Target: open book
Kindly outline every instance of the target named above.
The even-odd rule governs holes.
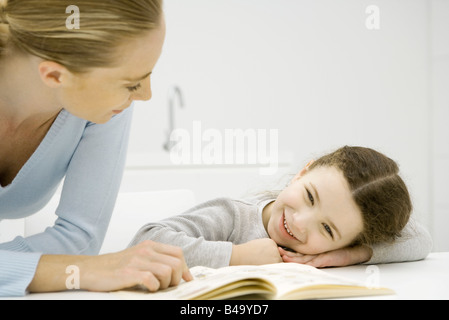
[[[395,294],[391,289],[376,287],[372,288],[351,280],[335,276],[310,266],[293,263],[279,263],[275,264],[254,266],[232,266],[215,269],[197,266],[190,269],[195,279],[189,282],[182,282],[180,285],[153,293],[139,289],[119,291],[115,294],[120,294],[121,298],[128,299],[175,300],[249,299],[277,299],[281,300],[298,299],[312,299]]]

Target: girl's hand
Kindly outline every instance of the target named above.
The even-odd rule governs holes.
[[[231,258],[230,265],[242,265],[246,264],[255,265],[278,263],[282,262],[281,256],[278,250],[277,244],[270,238],[263,238],[250,241],[249,242],[237,245],[233,245],[233,248]]]
[[[336,267],[352,265],[362,263],[368,261],[372,255],[372,249],[366,246],[360,246],[348,247],[327,252],[315,255],[305,255],[300,253],[292,252],[279,248],[280,253],[284,262],[294,262],[313,266],[318,268],[329,267]]]
[[[283,260],[283,262],[291,262],[303,264],[307,264],[316,257],[318,256],[316,255],[309,255],[291,251],[283,249],[282,247],[278,247],[279,252]]]

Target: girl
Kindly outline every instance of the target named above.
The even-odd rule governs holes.
[[[420,226],[413,226],[409,219],[412,209],[410,197],[406,186],[398,174],[398,166],[393,160],[374,150],[367,148],[345,146],[310,163],[295,176],[282,192],[270,192],[249,200],[216,199],[199,205],[180,215],[155,223],[149,223],[140,229],[131,243],[132,246],[146,239],[179,246],[183,249],[188,266],[202,265],[216,267],[243,264],[264,264],[282,262],[292,262],[307,263],[316,267],[339,266],[364,262],[376,263],[422,259],[430,252],[431,242],[429,234]]]
[[[80,289],[99,291],[117,290],[140,284],[152,291],[192,279],[180,249],[162,244],[145,242],[133,248],[114,254],[98,256],[109,222],[120,185],[127,149],[130,123],[132,115],[130,105],[135,100],[149,100],[151,96],[150,75],[160,56],[165,36],[165,27],[161,0],[123,0],[109,1],[87,0],[68,1],[62,0],[1,0],[0,5],[0,220],[22,218],[38,212],[50,199],[64,177],[64,184],[55,225],[42,233],[28,238],[18,237],[7,243],[0,244],[0,296],[22,296],[28,291],[39,292],[66,290],[67,268],[74,265],[78,268]],[[79,11],[79,29],[70,27],[69,17],[75,6]]]

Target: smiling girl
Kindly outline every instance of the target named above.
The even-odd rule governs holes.
[[[182,247],[189,266],[202,265],[213,267],[244,264],[264,264],[280,262],[292,262],[307,263],[316,267],[339,266],[365,262],[376,263],[422,259],[429,253],[431,246],[430,236],[425,229],[409,220],[412,206],[407,188],[400,176],[397,164],[385,155],[369,148],[345,146],[308,164],[293,178],[288,186],[279,192],[268,192],[254,199],[240,200],[220,198],[198,205],[181,215],[143,226],[130,244],[134,245],[145,239],[176,245]]]

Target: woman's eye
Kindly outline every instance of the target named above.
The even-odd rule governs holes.
[[[308,198],[312,205],[314,205],[314,200],[313,196],[307,188],[306,189]]]
[[[134,92],[140,89],[141,88],[141,84],[140,83],[135,86],[129,87],[126,88],[131,92]]]
[[[323,226],[326,231],[326,233],[327,231],[329,235],[333,238],[333,234],[331,229],[327,224],[323,223]]]

